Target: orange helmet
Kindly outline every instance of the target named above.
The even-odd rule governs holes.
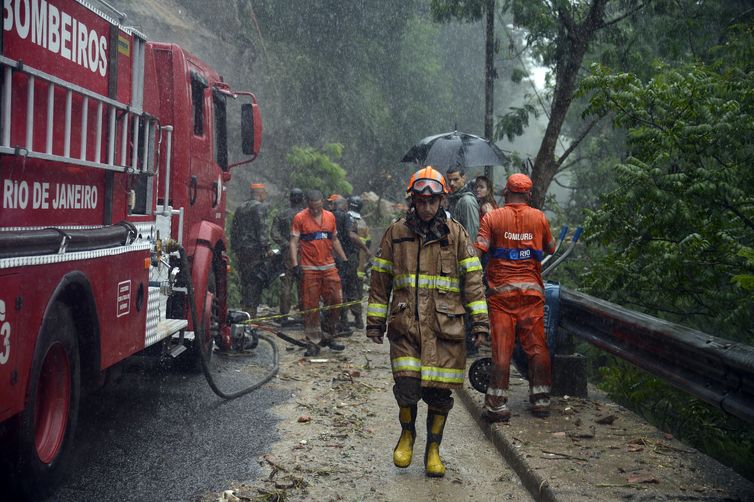
[[[445,180],[441,173],[430,166],[425,166],[413,174],[409,182],[407,189],[407,194],[414,195],[424,195],[428,196],[448,194],[448,191]]]

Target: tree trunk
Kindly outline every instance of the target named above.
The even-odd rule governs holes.
[[[606,0],[592,0],[589,12],[581,24],[575,23],[568,12],[562,9],[558,12],[560,19],[560,31],[557,50],[560,54],[555,68],[556,80],[549,121],[532,169],[533,192],[531,204],[535,207],[542,208],[548,188],[557,171],[558,163],[555,158],[555,151],[560,134],[575,91],[578,74],[583,58],[594,35],[603,22]]]
[[[486,37],[485,70],[485,114],[484,135],[486,139],[493,140],[494,88],[495,70],[493,57],[494,55],[494,28],[495,0],[486,0]],[[486,177],[492,182],[493,178],[492,173],[492,166],[485,166],[484,172]]]

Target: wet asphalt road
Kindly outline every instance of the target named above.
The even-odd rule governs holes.
[[[267,410],[287,396],[266,386],[233,401],[224,401],[211,391],[202,374],[189,374],[142,361],[125,371],[120,380],[82,399],[76,443],[70,470],[64,482],[49,500],[62,501],[102,500],[139,501],[149,500],[186,501],[228,488],[231,482],[253,480],[259,473],[258,458],[275,438],[275,419]],[[216,356],[212,360],[216,372],[222,365],[221,385],[226,392],[236,390],[257,380],[270,365],[269,348],[261,345],[253,362],[257,368],[250,373],[243,370],[243,361],[235,360],[229,363]]]

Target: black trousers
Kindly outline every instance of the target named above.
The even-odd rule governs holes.
[[[451,410],[454,404],[451,389],[430,387],[422,387],[420,378],[404,377],[396,377],[393,392],[397,402],[400,407],[412,406],[417,404],[420,399],[424,401],[430,410],[435,412],[446,413]]]

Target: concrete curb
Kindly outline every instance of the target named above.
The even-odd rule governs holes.
[[[465,384],[456,392],[466,408],[475,420],[481,429],[502,455],[505,460],[519,477],[525,487],[536,501],[549,502],[558,502],[557,498],[547,481],[529,465],[524,456],[520,453],[511,440],[501,429],[499,425],[488,423],[483,416],[484,410],[477,397],[477,391]]]

